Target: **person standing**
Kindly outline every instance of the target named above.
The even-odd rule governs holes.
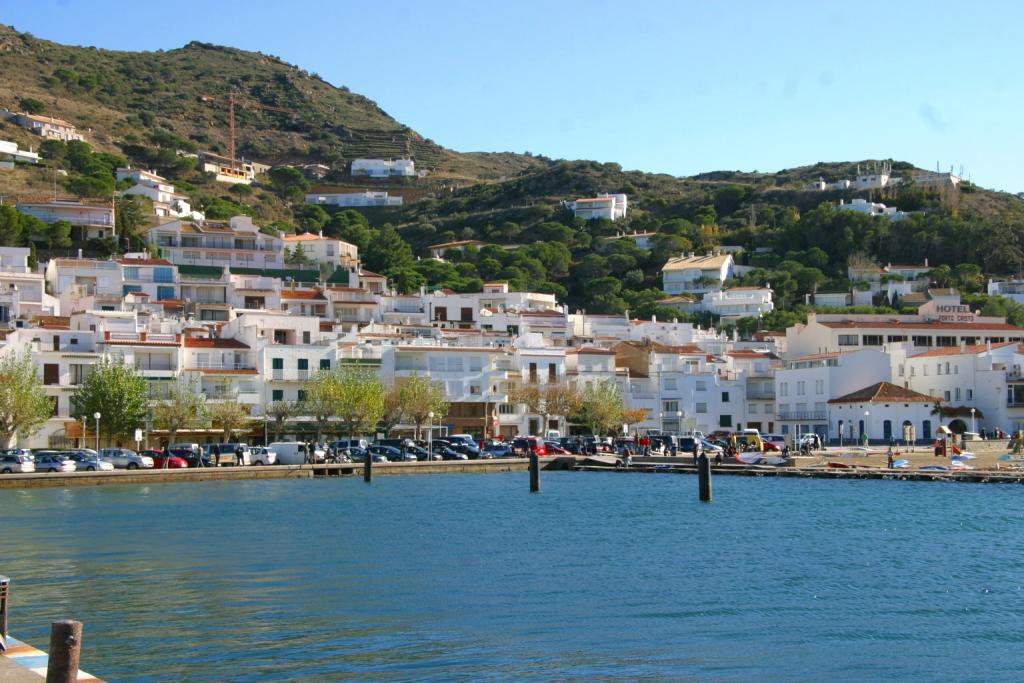
[[[887,466],[890,470],[894,468],[894,454],[893,447],[890,445],[887,452]]]
[[[215,444],[211,447],[211,454],[214,459],[214,467],[220,467],[220,449],[219,445]]]
[[[240,443],[236,448],[234,454],[235,454],[236,462],[235,461],[236,466],[244,466],[244,451]]]
[[[204,458],[205,454],[202,445],[197,445],[197,467],[205,467]]]

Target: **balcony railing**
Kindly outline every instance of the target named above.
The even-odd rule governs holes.
[[[747,398],[755,400],[773,400],[776,398],[776,394],[774,390],[769,390],[759,389],[757,390],[747,389]]]
[[[221,362],[203,361],[198,361],[191,366],[197,369],[232,370],[255,370],[255,366],[250,361]]]
[[[815,410],[794,410],[792,411],[780,411],[777,415],[778,419],[786,421],[793,420],[827,420],[827,412]]]
[[[270,379],[282,381],[304,381],[309,379],[315,371],[307,369],[272,369]]]

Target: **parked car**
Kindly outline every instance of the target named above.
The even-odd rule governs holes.
[[[251,452],[247,444],[235,442],[210,445],[205,449],[207,453],[213,454],[215,447],[219,453],[219,465],[230,464],[236,466],[247,466],[252,464]],[[241,448],[242,454],[240,460],[237,454],[238,448]],[[216,455],[213,461],[217,461]]]
[[[60,453],[42,453],[34,457],[35,471],[44,472],[73,472],[77,470],[77,465],[75,461]]]
[[[203,467],[213,467],[215,464],[212,458],[204,448],[204,454],[201,463],[198,451],[184,448],[173,448],[169,450],[172,457],[177,457],[185,460],[190,468]]]
[[[79,471],[113,471],[115,468],[113,464],[107,461],[101,459],[95,451],[87,450],[76,450],[67,453],[67,457],[76,462],[76,469]]]
[[[135,469],[144,468],[154,468],[154,460],[150,457],[141,455],[130,449],[122,448],[107,448],[99,450],[99,458],[113,464],[115,468]]]
[[[682,456],[692,455],[696,449],[697,456],[702,452],[702,441],[692,436],[683,436],[678,438],[677,449],[677,455]]]
[[[33,461],[29,456],[20,454],[5,454],[0,456],[0,473],[30,473],[37,470]]]
[[[822,441],[819,435],[815,433],[805,433],[798,437],[797,445],[801,448],[806,447],[812,450],[821,450],[823,447]]]
[[[368,450],[373,456],[382,455],[387,458],[387,462],[417,461],[417,456],[407,450],[404,455],[400,449],[389,446],[376,444],[368,447]]]
[[[476,441],[470,434],[452,434],[447,437],[450,447],[457,451],[465,453],[471,459],[480,458],[481,450]]]
[[[720,445],[702,439],[700,440],[701,446],[703,451],[710,456],[713,456],[718,453],[724,453],[724,448]]]
[[[776,434],[762,434],[761,437],[768,451],[768,445],[770,444],[775,447],[775,450],[782,451],[786,444],[786,440],[785,436]]]
[[[177,456],[173,450],[167,458],[164,451],[152,450],[140,452],[140,454],[152,459],[154,469],[181,469],[190,467],[187,459],[178,455]],[[165,458],[167,462],[165,466]]]
[[[543,440],[535,437],[518,437],[512,440],[511,448],[515,456],[522,457],[526,457],[531,453],[535,453],[539,456],[544,456],[548,454],[545,444]]]
[[[250,449],[253,464],[258,466],[271,465],[276,464],[277,459],[277,455],[275,451],[267,447],[254,447]]]
[[[356,447],[365,450],[371,443],[370,439],[363,437],[359,437],[359,438],[345,439],[338,440],[328,445],[334,450]]]
[[[290,465],[300,465],[309,462],[306,451],[307,447],[306,442],[290,441],[285,442],[279,441],[268,444],[267,448],[275,453],[275,460],[277,464]]]
[[[437,453],[430,454],[426,449],[415,445],[407,445],[406,448],[407,452],[413,454],[420,461],[443,460],[443,457]]]
[[[481,452],[481,457],[485,457],[485,454],[489,454],[492,458],[506,458],[512,456],[512,449],[508,443],[500,441],[491,441],[486,444]]]
[[[367,453],[364,449],[356,447],[351,447],[334,451],[336,461],[341,462],[345,462],[364,463]]]

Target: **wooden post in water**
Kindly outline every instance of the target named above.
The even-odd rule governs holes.
[[[52,623],[49,650],[46,683],[73,683],[77,682],[82,638],[82,622],[70,620],[60,620]]]
[[[368,483],[372,481],[372,454],[367,450],[365,457],[364,466],[364,481]]]
[[[529,465],[530,487],[530,492],[540,492],[540,479],[539,456],[534,452],[529,453]]]
[[[699,482],[699,497],[702,502],[712,502],[712,496],[711,469],[711,463],[706,454],[702,453],[698,458],[698,466],[697,466]]]

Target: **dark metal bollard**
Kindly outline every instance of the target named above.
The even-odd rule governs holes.
[[[8,619],[9,597],[9,589],[10,579],[6,576],[0,574],[0,652],[6,651],[6,639],[8,635]]]
[[[535,452],[530,452],[529,458],[530,492],[540,492],[540,478],[539,457]]]
[[[46,683],[73,683],[77,681],[82,638],[82,626],[81,622],[70,620],[52,622]]]
[[[702,453],[698,458],[697,463],[699,482],[699,496],[701,501],[706,502],[712,502],[711,463],[706,454]]]
[[[372,482],[372,461],[373,463],[372,455],[368,450],[365,456],[364,467],[364,482]]]

